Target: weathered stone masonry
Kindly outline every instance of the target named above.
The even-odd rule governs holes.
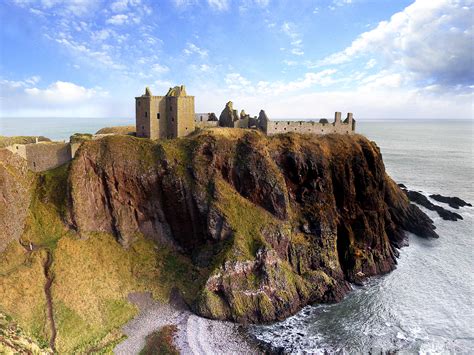
[[[42,142],[34,144],[17,144],[7,147],[7,149],[24,158],[27,162],[28,168],[33,171],[39,172],[55,168],[71,160],[71,146],[69,143],[61,142]]]
[[[194,114],[194,96],[187,96],[184,86],[177,86],[170,88],[166,96],[152,96],[150,91],[147,87],[144,95],[136,98],[136,126],[137,136],[154,139],[167,138],[174,138],[188,135],[197,128],[221,127],[238,128],[257,128],[270,135],[292,132],[317,135],[334,133],[343,134],[352,134],[355,130],[355,122],[352,113],[348,113],[346,119],[342,121],[340,112],[336,112],[334,122],[330,123],[327,119],[299,121],[291,120],[270,120],[262,109],[258,118],[252,117],[242,110],[240,114],[233,107],[233,103],[229,101],[218,118],[212,113]]]

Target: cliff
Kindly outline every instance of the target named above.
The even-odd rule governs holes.
[[[113,136],[83,142],[72,162],[50,171],[35,174],[27,171],[24,161],[0,148],[0,247],[0,313],[9,315],[44,352],[79,353],[110,350],[123,337],[119,328],[137,313],[137,308],[127,300],[128,293],[147,291],[163,302],[180,297],[199,314],[206,317],[244,322],[266,322],[284,318],[309,303],[339,301],[349,289],[349,282],[360,283],[367,277],[388,272],[396,266],[397,249],[404,244],[404,229],[425,237],[437,237],[431,220],[418,209],[386,174],[380,152],[376,144],[359,135],[328,135],[319,137],[291,134],[268,137],[257,131],[221,128],[202,131],[186,138],[156,142],[129,136]]]
[[[131,137],[113,137],[84,143],[72,164],[69,175],[69,224],[80,233],[104,232],[113,234],[124,247],[130,247],[138,234],[143,234],[160,245],[165,245],[188,258],[205,276],[199,292],[190,302],[196,311],[206,317],[244,322],[266,322],[284,318],[311,302],[339,301],[348,290],[349,282],[361,282],[364,278],[394,270],[398,248],[403,244],[405,230],[427,237],[436,237],[432,221],[407,199],[405,195],[386,173],[378,146],[362,136],[332,135],[317,137],[288,134],[281,136],[267,137],[255,131],[217,129],[205,131],[185,139],[156,143]]]

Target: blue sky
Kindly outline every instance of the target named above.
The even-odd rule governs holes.
[[[332,117],[334,111],[353,111],[357,118],[471,118],[474,82],[473,51],[473,28],[474,2],[470,0],[420,0],[414,1],[372,0],[298,0],[288,1],[266,0],[117,0],[1,0],[0,5],[0,116],[117,117],[134,117],[134,97],[142,94],[145,86],[150,86],[155,95],[163,95],[170,86],[185,84],[189,94],[196,95],[196,111],[220,113],[227,100],[232,100],[237,108],[256,115],[262,107],[272,117]]]

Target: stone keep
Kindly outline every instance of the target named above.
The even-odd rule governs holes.
[[[138,137],[157,139],[175,138],[185,136],[189,134],[195,130],[194,96],[187,96],[184,85],[170,88],[166,96],[153,96],[147,86],[144,96],[136,97],[136,133]]]

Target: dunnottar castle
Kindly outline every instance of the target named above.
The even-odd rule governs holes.
[[[194,104],[194,96],[188,96],[184,86],[178,86],[170,88],[166,96],[153,96],[149,88],[145,88],[145,94],[136,98],[136,136],[154,139],[161,139],[183,137],[198,129],[213,127],[223,127],[259,129],[268,135],[291,132],[311,134],[327,134],[331,133],[352,134],[355,130],[355,121],[352,113],[348,113],[346,119],[342,121],[341,112],[336,112],[334,122],[330,123],[327,119],[298,121],[294,120],[270,120],[262,109],[257,117],[252,117],[243,110],[238,114],[237,110],[234,110],[232,102],[228,102],[218,118],[214,113],[195,113]]]
[[[258,117],[247,115],[243,109],[239,114],[233,107],[232,102],[228,102],[219,117],[212,113],[195,113],[194,96],[188,96],[184,86],[177,86],[170,89],[165,96],[153,96],[149,88],[145,89],[144,95],[135,98],[136,114],[135,121],[137,137],[153,139],[170,139],[186,136],[198,129],[217,127],[256,129],[263,131],[266,135],[271,135],[292,132],[317,135],[334,133],[343,134],[352,134],[355,130],[355,121],[351,112],[342,122],[341,112],[336,112],[334,122],[329,122],[326,118],[300,121],[292,120],[270,120],[262,109]],[[29,169],[38,172],[48,170],[59,166],[73,159],[78,148],[84,141],[92,139],[99,139],[111,134],[76,134],[71,137],[69,142],[39,142],[28,144],[14,144],[5,148],[27,160]]]

